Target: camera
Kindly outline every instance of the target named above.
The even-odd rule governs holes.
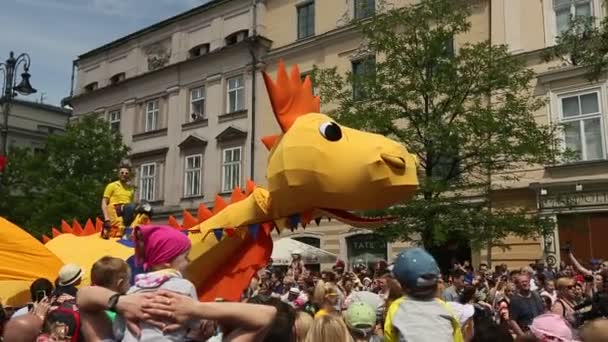
[[[567,242],[567,243],[560,247],[560,251],[561,251],[565,253],[570,253],[572,249],[571,246],[571,242]]]

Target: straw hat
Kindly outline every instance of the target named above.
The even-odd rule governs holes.
[[[75,283],[82,278],[83,273],[81,267],[75,264],[66,264],[60,269],[59,273],[59,277],[58,286],[67,286],[71,285]]]

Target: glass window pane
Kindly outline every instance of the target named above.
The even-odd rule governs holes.
[[[578,153],[578,159],[582,158],[582,148],[580,128],[580,121],[574,121],[576,122],[571,122],[564,124],[565,143],[567,148],[572,151]]]
[[[563,117],[569,117],[578,116],[579,114],[579,106],[578,99],[577,95],[572,97],[562,98],[562,109]]]
[[[592,160],[599,159],[603,158],[603,147],[601,133],[601,127],[600,118],[592,118],[584,121],[585,142],[586,148],[586,160]]]
[[[562,33],[566,31],[567,30],[569,26],[571,13],[569,8],[565,8],[565,9],[556,10],[555,12],[556,18],[556,26],[558,33]]]
[[[555,0],[553,1],[554,5],[554,8],[569,7],[572,1],[573,0]]]
[[[240,161],[240,149],[236,149],[234,150],[233,151],[233,161]]]
[[[587,94],[580,96],[581,106],[581,114],[599,113],[599,109],[598,98],[597,93],[590,93],[592,94]]]
[[[590,17],[592,13],[591,12],[591,4],[589,3],[582,3],[584,4],[580,4],[576,5],[575,10],[575,15],[578,16],[586,17]]]

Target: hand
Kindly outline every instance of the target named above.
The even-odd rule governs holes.
[[[101,233],[102,238],[107,239],[109,238],[109,235],[112,227],[111,222],[110,220],[105,220],[103,224],[102,235]]]
[[[32,314],[38,317],[42,321],[44,321],[48,311],[50,307],[50,302],[48,298],[49,297],[44,297],[43,299],[38,302],[33,304],[33,308],[31,312],[31,314]]]
[[[174,324],[164,327],[163,331],[171,331],[179,329],[184,324],[190,320],[194,316],[198,302],[192,298],[175,293],[163,290],[160,290],[154,293],[155,294],[151,301],[145,303],[142,311],[151,317],[155,317],[161,320],[165,321],[168,319],[176,324]]]
[[[147,305],[154,298],[154,294],[149,292],[145,293],[139,293],[122,296],[120,297],[116,306],[116,311],[124,317],[126,321],[127,327],[135,336],[139,337],[141,332],[139,326],[139,322],[144,320],[149,323],[161,329],[165,327],[165,323],[152,319],[152,317],[144,312],[143,307]]]

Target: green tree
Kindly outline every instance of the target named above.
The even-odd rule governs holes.
[[[590,80],[597,80],[602,73],[608,69],[608,17],[604,17],[600,22],[597,18],[590,16],[571,16],[568,28],[557,37],[555,46],[548,48],[545,54],[546,60],[558,58],[563,59],[573,66],[583,66],[588,68],[588,75]],[[608,4],[605,0],[603,4]]]
[[[51,226],[57,226],[61,219],[71,220],[75,218],[82,222],[88,218],[93,218],[99,215],[101,198],[105,185],[116,177],[117,167],[128,155],[128,148],[123,144],[120,134],[112,131],[105,120],[92,116],[86,116],[68,125],[65,134],[50,136],[47,140],[44,151],[37,153],[24,149],[12,149],[9,154],[9,163],[6,168],[0,191],[0,213],[36,236],[49,232]]]
[[[506,46],[492,45],[487,41],[467,43],[460,46],[457,53],[453,53],[453,38],[467,33],[472,25],[468,20],[474,7],[486,3],[460,0],[423,0],[419,4],[397,9],[384,10],[369,20],[355,22],[363,36],[361,52],[365,62],[353,62],[353,71],[343,75],[335,68],[315,70],[313,78],[321,98],[335,108],[332,112],[340,123],[389,136],[403,143],[418,156],[421,164],[419,194],[414,200],[393,207],[387,212],[400,218],[397,222],[381,230],[390,239],[410,240],[420,237],[426,247],[438,246],[455,237],[469,241],[474,249],[489,245],[500,245],[510,233],[526,237],[545,234],[551,223],[523,209],[500,209],[493,205],[496,192],[505,182],[518,179],[515,172],[524,165],[552,163],[557,157],[555,127],[540,125],[532,114],[543,106],[543,101],[533,95],[530,86],[535,74],[524,66],[524,62],[510,55]]]

